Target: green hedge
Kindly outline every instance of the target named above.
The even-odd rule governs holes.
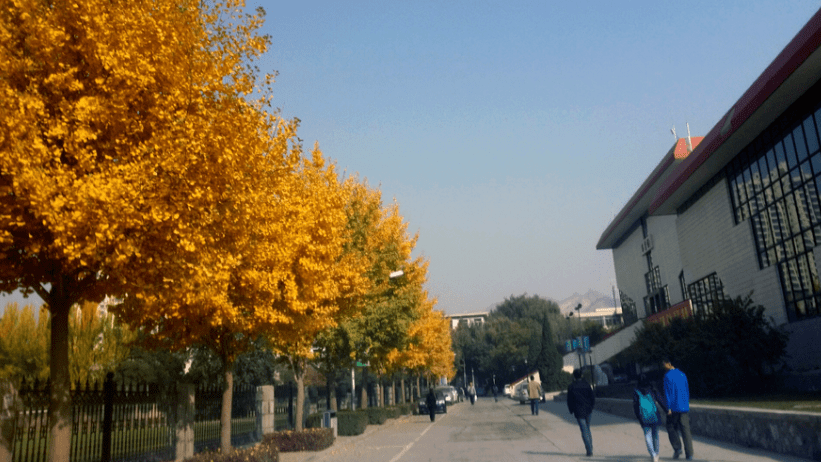
[[[368,415],[368,423],[372,425],[382,425],[387,421],[388,417],[388,412],[386,408],[372,407],[365,410]]]
[[[323,413],[316,413],[312,414],[309,414],[306,419],[305,428],[322,428],[323,418],[324,417]]]
[[[339,436],[353,436],[363,434],[369,422],[368,413],[364,410],[359,410],[357,411],[341,411],[337,412],[337,430]]]
[[[400,415],[408,415],[412,414],[414,406],[412,404],[408,403],[402,403],[397,406],[400,412]]]
[[[184,460],[187,462],[279,462],[279,451],[277,446],[269,444],[261,444],[254,447],[245,449],[236,449],[227,454],[208,451],[197,454],[192,457]]]
[[[299,431],[282,431],[264,435],[262,441],[262,445],[272,446],[276,448],[281,452],[310,451],[321,451],[333,445],[334,439],[332,428],[312,428]]]
[[[388,418],[395,419],[400,417],[401,416],[401,412],[398,406],[394,406],[386,408],[386,413],[388,417]]]

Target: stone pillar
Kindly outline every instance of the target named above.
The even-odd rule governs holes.
[[[19,397],[11,382],[4,381],[0,383],[0,396],[2,399],[0,410],[0,461],[8,461],[12,460],[12,448],[14,437],[16,415],[20,405]]]
[[[194,453],[194,427],[195,405],[195,384],[178,384],[175,422],[176,436],[176,461],[181,461],[193,457]]]
[[[267,386],[260,386],[256,388],[256,433],[257,440],[261,440],[264,435],[275,432],[275,403],[274,386]]]

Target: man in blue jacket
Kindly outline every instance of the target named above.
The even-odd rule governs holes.
[[[694,457],[689,415],[689,387],[686,375],[671,364],[670,360],[665,358],[661,361],[663,366],[667,371],[663,379],[664,392],[667,403],[667,418],[666,425],[670,442],[674,450],[673,458],[678,459],[681,453],[683,439],[686,460],[690,460]]]

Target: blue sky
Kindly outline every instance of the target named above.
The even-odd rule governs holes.
[[[430,260],[428,291],[440,300],[436,308],[452,313],[484,310],[510,296],[525,293],[560,299],[592,289],[608,294],[615,279],[611,253],[594,249],[601,233],[674,142],[671,127],[682,137],[689,121],[692,136],[704,136],[818,9],[818,1],[652,1],[516,2],[455,1],[443,2],[351,1],[249,2],[249,7],[263,6],[268,14],[263,32],[272,38],[271,50],[260,62],[262,72],[279,72],[274,88],[274,103],[285,117],[301,119],[299,135],[309,149],[315,141],[338,166],[380,188],[386,201],[396,199],[412,233],[420,233],[416,253]]]

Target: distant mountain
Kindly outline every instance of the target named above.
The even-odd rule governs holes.
[[[581,312],[594,312],[598,308],[610,308],[617,306],[613,299],[612,295],[606,295],[591,289],[583,295],[576,293],[569,297],[560,301],[556,301],[560,308],[561,313],[565,315],[575,311],[575,307],[580,303],[582,306]]]

